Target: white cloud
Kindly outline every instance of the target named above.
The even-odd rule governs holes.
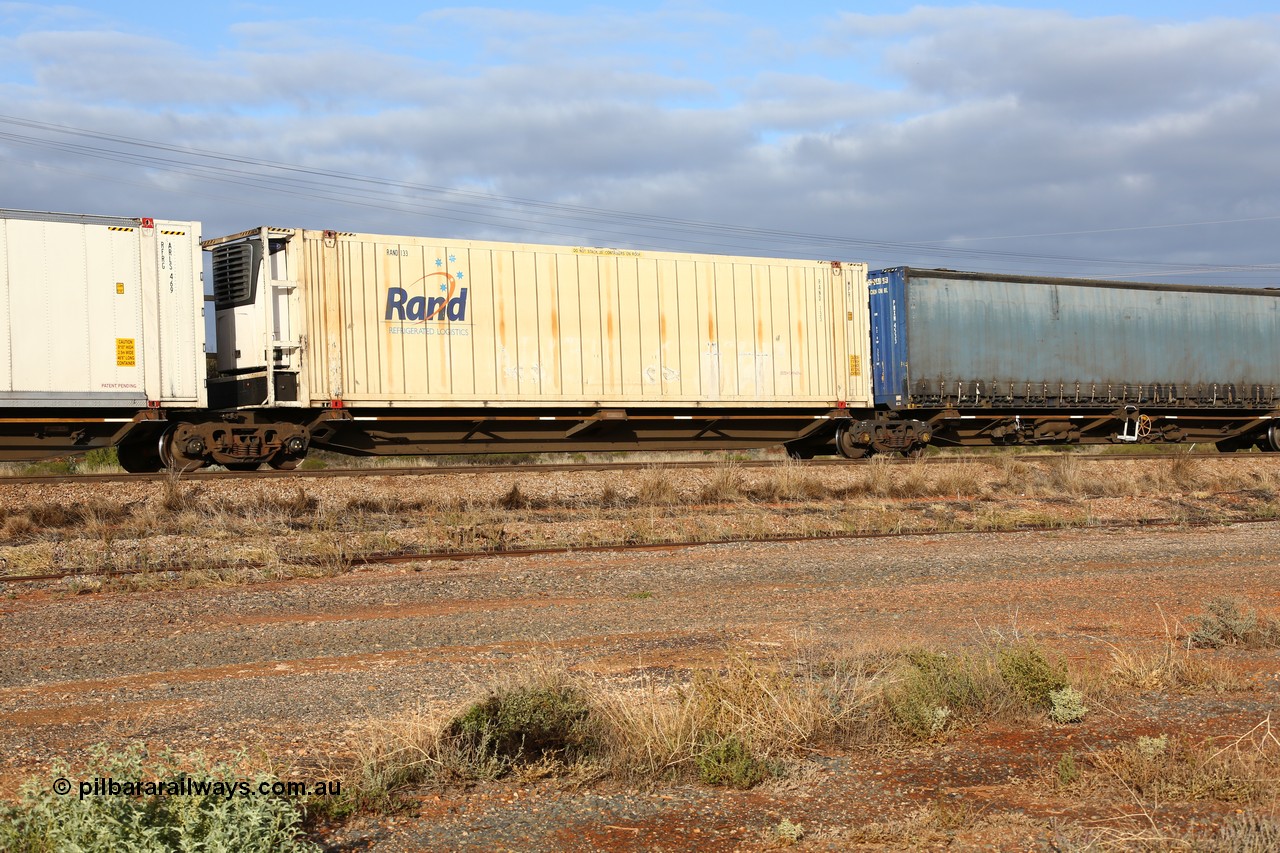
[[[846,15],[815,28],[811,42],[782,41],[770,26],[733,16],[671,8],[639,15],[606,10],[581,17],[466,9],[439,10],[413,20],[372,22],[298,21],[234,25],[220,49],[109,26],[68,28],[9,5],[0,10],[25,22],[3,43],[6,112],[45,121],[339,172],[760,228],[902,242],[1128,228],[1157,224],[1280,216],[1280,177],[1272,149],[1280,133],[1280,26],[1274,18],[1157,25],[1123,17],[1080,19],[1067,14],[986,7],[914,10],[893,16]],[[216,184],[193,175],[103,162],[0,138],[0,157],[6,158],[6,205],[114,213],[164,205],[163,215],[205,219],[212,231],[239,230],[269,214],[277,224],[589,242],[607,242],[785,252],[989,268],[1003,263],[1050,272],[1121,271],[1125,268],[1052,262],[1048,255],[1218,263],[1271,263],[1273,222],[958,244],[1042,256],[1040,260],[953,256],[868,247],[814,247],[804,241],[701,235],[687,228],[656,231],[603,217],[554,223],[540,212],[456,213],[456,219],[422,219],[387,207],[423,203],[428,194],[384,188],[357,200],[347,187]]]

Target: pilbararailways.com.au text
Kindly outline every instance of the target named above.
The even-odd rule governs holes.
[[[188,777],[167,780],[161,779],[138,779],[120,780],[100,777],[75,783],[64,777],[58,777],[52,785],[53,792],[63,797],[75,790],[81,800],[90,797],[118,796],[139,797],[181,796],[196,797],[217,797],[229,800],[235,797],[264,796],[289,797],[316,796],[331,796],[341,794],[340,780],[300,781],[271,779],[258,781],[196,779]]]

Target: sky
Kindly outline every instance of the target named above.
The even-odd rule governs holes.
[[[839,260],[997,272],[1259,286],[1280,286],[1280,17],[1273,2],[888,3],[826,4],[800,2],[504,3],[500,6],[270,2],[206,4],[0,2],[0,208],[200,220],[207,238],[267,225],[437,237]]]

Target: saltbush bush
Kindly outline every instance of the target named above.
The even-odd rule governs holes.
[[[590,744],[589,718],[590,708],[586,699],[577,688],[566,685],[531,685],[496,692],[473,704],[450,722],[445,731],[444,740],[457,759],[458,768],[463,774],[479,778],[493,778],[502,775],[514,765],[549,760],[570,761],[588,751]]]
[[[299,837],[300,809],[287,799],[257,793],[259,784],[279,781],[265,773],[248,782],[252,793],[228,795],[225,787],[194,795],[184,780],[235,785],[245,779],[228,764],[212,763],[199,753],[181,756],[167,752],[152,757],[139,745],[115,753],[100,745],[93,751],[87,768],[74,774],[65,761],[54,762],[47,778],[33,779],[22,787],[18,804],[0,804],[0,850],[28,853],[52,853],[56,851],[127,851],[131,853],[168,853],[172,851],[236,851],[240,853],[263,853],[319,850],[316,846]],[[81,797],[77,787],[66,793],[54,792],[50,779],[67,779],[161,782],[180,786],[189,793],[97,794]]]
[[[1068,687],[1066,665],[1060,661],[1051,661],[1036,643],[1028,641],[1000,647],[996,654],[997,665],[1001,676],[1020,701],[1034,709],[1049,711],[1053,708],[1053,694]]]
[[[708,743],[696,759],[699,777],[706,784],[745,789],[750,788],[762,781],[769,775],[768,767],[753,754],[740,738],[733,735]]]

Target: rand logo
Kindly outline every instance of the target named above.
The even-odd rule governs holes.
[[[454,275],[447,272],[435,272],[429,274],[409,288],[395,287],[387,288],[384,321],[433,322],[465,322],[467,313],[468,289],[460,286],[458,280],[462,274]]]

